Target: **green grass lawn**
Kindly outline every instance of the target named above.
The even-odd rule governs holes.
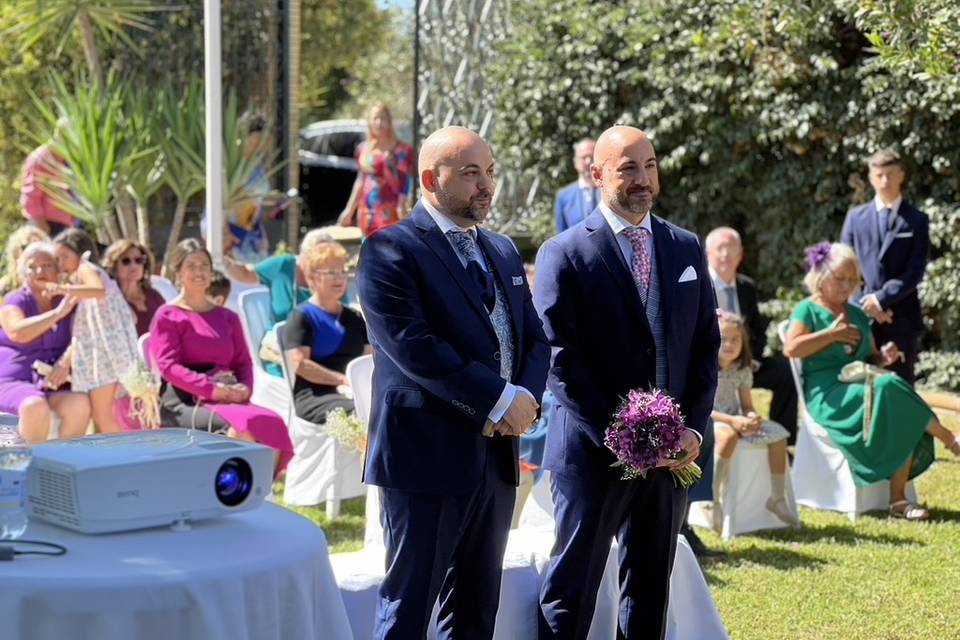
[[[936,466],[916,483],[921,499],[932,510],[931,522],[911,523],[888,518],[882,513],[864,516],[854,525],[843,515],[801,509],[802,529],[746,535],[725,544],[711,532],[700,532],[707,545],[727,551],[725,557],[704,562],[703,569],[725,624],[734,640],[952,640],[960,638],[960,462],[940,447]],[[333,552],[353,551],[362,547],[364,508],[362,499],[345,501],[340,517],[329,523],[321,508],[297,509],[324,529]],[[953,431],[960,431],[960,420],[955,417],[945,422]]]

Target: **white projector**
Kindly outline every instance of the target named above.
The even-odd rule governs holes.
[[[271,491],[274,461],[273,451],[266,447],[203,432],[181,429],[158,430],[52,441],[32,447],[33,456],[27,478],[27,493],[30,516],[66,528],[86,533],[103,533],[174,524],[183,526],[186,522],[257,508]]]

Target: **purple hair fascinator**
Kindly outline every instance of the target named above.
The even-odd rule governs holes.
[[[825,241],[809,247],[806,251],[806,263],[809,270],[820,271],[829,258],[832,246],[830,242]]]

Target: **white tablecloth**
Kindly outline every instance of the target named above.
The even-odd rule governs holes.
[[[246,640],[349,640],[352,636],[342,600],[331,569],[326,541],[321,530],[299,515],[269,503],[256,510],[194,524],[191,530],[179,532],[164,528],[109,535],[83,535],[34,521],[23,538],[50,541],[67,546],[68,554],[57,558],[21,556],[13,562],[0,564],[0,637],[4,640]]]

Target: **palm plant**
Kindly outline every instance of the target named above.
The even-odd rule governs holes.
[[[60,76],[51,73],[50,79],[53,89],[52,107],[33,94],[32,99],[38,114],[38,126],[33,134],[39,143],[47,143],[54,154],[65,162],[51,167],[51,177],[44,180],[41,185],[62,210],[94,227],[101,239],[115,240],[122,236],[114,214],[118,182],[118,170],[124,157],[133,151],[130,137],[123,123],[123,98],[126,88],[109,75],[104,87],[78,79],[71,90]],[[58,134],[50,139],[41,133],[57,129]]]
[[[204,189],[205,181],[204,167],[205,163],[204,89],[201,80],[195,79],[182,88],[167,85],[161,89],[155,99],[156,119],[154,125],[156,142],[160,148],[164,170],[162,179],[176,197],[176,205],[165,249],[163,264],[167,263],[171,251],[179,240],[185,218],[186,208],[190,200]]]
[[[147,207],[148,199],[163,185],[164,167],[163,156],[157,138],[159,116],[152,103],[153,97],[144,90],[129,87],[123,107],[125,135],[130,142],[131,152],[122,157],[118,169],[120,177],[118,187],[121,191],[118,195],[118,211],[124,237],[136,237],[141,244],[150,246],[150,225]]]
[[[105,78],[98,39],[109,42],[119,40],[133,51],[137,49],[127,29],[151,30],[151,24],[146,15],[165,8],[155,6],[151,0],[13,0],[14,26],[6,32],[20,38],[22,49],[28,49],[41,40],[51,37],[56,38],[58,55],[62,51],[73,33],[79,36],[90,75],[99,86],[104,86]]]

